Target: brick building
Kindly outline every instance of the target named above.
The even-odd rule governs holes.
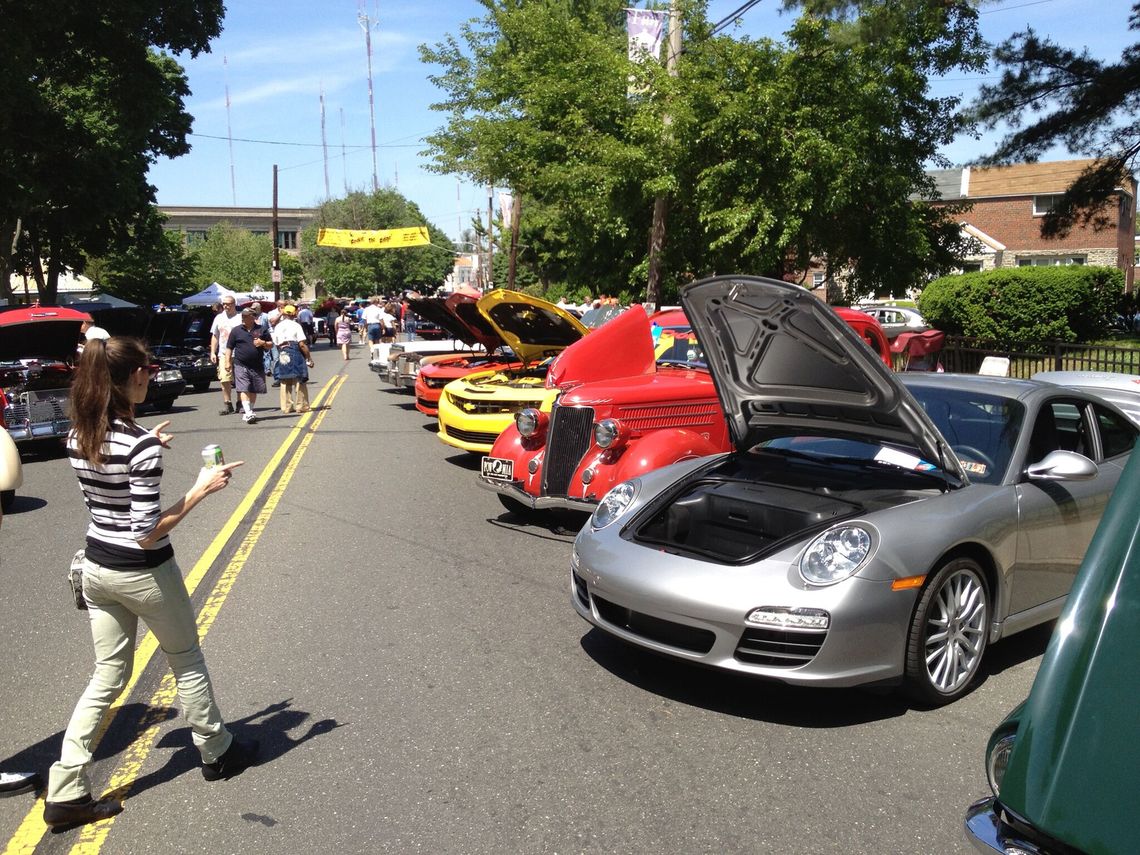
[[[1055,201],[1092,161],[1086,160],[1068,160],[987,168],[969,167],[931,172],[943,199],[954,202],[967,201],[973,207],[960,217],[964,234],[970,237],[975,251],[965,257],[964,270],[983,270],[1014,266],[1081,264],[1114,266],[1124,271],[1126,291],[1132,292],[1135,266],[1136,180],[1131,175],[1102,209],[1113,226],[1098,231],[1089,226],[1075,225],[1066,238],[1046,239],[1040,235],[1041,220]]]

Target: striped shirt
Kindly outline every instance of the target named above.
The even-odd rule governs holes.
[[[135,424],[114,419],[103,448],[105,462],[98,466],[81,457],[76,447],[74,430],[68,435],[67,445],[70,462],[77,476],[91,518],[86,537],[86,554],[88,559],[98,564],[115,569],[131,570],[155,567],[172,557],[173,550],[168,537],[162,537],[151,549],[145,549],[138,543],[154,529],[160,516],[160,484],[163,472],[162,444],[153,433]]]

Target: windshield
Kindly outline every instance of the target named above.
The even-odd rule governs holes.
[[[992,484],[1000,484],[1006,473],[1023,423],[1025,412],[1023,404],[1013,399],[979,392],[948,388],[937,385],[908,385],[909,391],[919,402],[961,462],[971,481]]]
[[[654,335],[656,360],[658,364],[680,365],[707,368],[707,360],[695,334],[690,327],[654,327],[652,331]]]
[[[1024,406],[1016,400],[993,395],[925,385],[913,385],[908,387],[954,452],[973,483],[997,485],[1004,479],[1024,417]],[[922,474],[936,473],[942,468],[939,461],[924,460],[917,448],[844,437],[809,434],[770,438],[754,448],[753,453],[765,451],[829,464],[881,469],[888,468]]]

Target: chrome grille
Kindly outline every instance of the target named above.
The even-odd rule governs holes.
[[[784,630],[773,628],[747,629],[743,634],[734,654],[737,659],[749,663],[777,667],[793,668],[808,664],[817,655],[827,636],[827,630]]]
[[[583,456],[591,446],[594,410],[588,407],[564,407],[556,405],[552,411],[549,431],[543,465],[542,496],[566,496],[570,481]]]
[[[671,404],[657,404],[646,406],[632,406],[620,408],[617,417],[633,431],[640,432],[673,428],[692,428],[715,425],[717,421],[724,419],[718,400],[699,402]]]

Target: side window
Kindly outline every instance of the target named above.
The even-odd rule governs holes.
[[[1053,400],[1042,407],[1033,428],[1029,454],[1029,462],[1038,462],[1053,450],[1065,450],[1087,455],[1092,455],[1092,448],[1085,410],[1074,402],[1062,400]]]
[[[1132,424],[1115,413],[1099,406],[1094,405],[1095,416],[1100,433],[1105,458],[1109,458],[1126,453],[1132,449],[1135,442],[1137,431]]]

